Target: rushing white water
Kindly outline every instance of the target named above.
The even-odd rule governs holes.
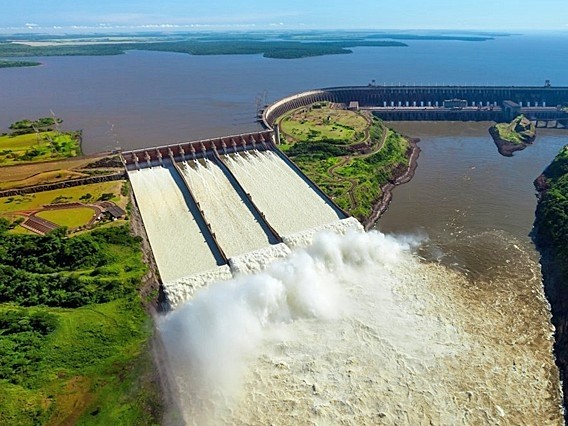
[[[201,160],[194,162],[182,164],[180,168],[184,178],[190,187],[194,196],[199,203],[221,247],[228,257],[238,256],[270,245],[268,237],[259,223],[218,166],[210,161]]]
[[[326,232],[316,235],[311,246],[293,251],[286,260],[274,262],[263,272],[213,284],[196,292],[192,299],[159,321],[158,325],[178,388],[184,420],[189,424],[322,424],[371,425],[380,424],[561,424],[560,399],[551,352],[551,327],[534,327],[548,322],[541,294],[533,289],[514,294],[517,283],[499,279],[482,287],[472,286],[464,276],[436,264],[423,263],[412,252],[418,241],[397,239],[373,231],[369,233],[349,232],[344,236]]]
[[[246,191],[251,194],[253,200],[260,210],[265,214],[268,221],[279,234],[286,235],[302,231],[325,224],[337,221],[339,218],[334,209],[310,187],[300,176],[275,154],[269,151],[255,151],[223,156],[223,160]]]
[[[129,172],[129,176],[152,249],[162,280],[166,283],[187,276],[214,269],[218,264],[207,243],[195,219],[191,213],[180,188],[172,177],[172,168],[154,167]]]

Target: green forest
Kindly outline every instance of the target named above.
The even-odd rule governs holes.
[[[151,334],[150,320],[144,311],[138,292],[146,267],[142,260],[139,238],[132,236],[127,225],[102,228],[71,238],[66,236],[65,229],[58,229],[44,236],[8,234],[9,222],[0,220],[0,386],[4,394],[0,401],[0,424],[113,424],[150,424],[159,422],[160,400],[154,385],[147,345]]]
[[[568,277],[568,166],[568,144],[560,152],[549,166],[545,170],[543,174],[546,179],[546,184],[548,188],[543,194],[539,203],[537,210],[536,228],[538,232],[538,240],[540,245],[545,244],[553,247],[556,254],[559,260],[558,264],[562,269],[564,274]]]
[[[40,62],[32,61],[12,61],[0,60],[0,68],[9,68],[28,67],[32,67],[41,65],[41,63]]]

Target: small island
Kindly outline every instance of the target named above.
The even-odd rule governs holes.
[[[536,139],[536,127],[530,120],[523,115],[519,115],[514,120],[509,123],[499,123],[491,127],[489,131],[501,155],[511,157],[515,151],[519,151],[524,149]]]
[[[43,65],[39,62],[33,61],[12,61],[0,60],[0,68],[10,68],[29,67],[33,67]]]
[[[393,187],[410,179],[415,168],[419,150],[415,140],[411,140],[386,127],[380,120],[367,112],[346,109],[346,105],[320,102],[287,113],[278,120],[282,143],[280,147],[314,183],[320,187],[340,208],[359,219],[368,229],[388,207]]]

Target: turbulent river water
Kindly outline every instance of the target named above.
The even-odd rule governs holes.
[[[396,129],[422,140],[417,176],[409,183],[395,190],[392,204],[372,233],[346,236],[320,235],[314,243],[271,265],[266,272],[242,276],[207,288],[159,322],[179,390],[182,415],[188,423],[338,424],[561,424],[558,376],[552,362],[549,315],[542,293],[538,256],[529,239],[536,201],[532,181],[568,140],[567,132],[539,130],[535,144],[511,158],[500,157],[487,132],[488,123],[396,124]],[[138,52],[116,57],[42,58],[42,68],[0,70],[0,128],[20,118],[49,115],[50,109],[64,118],[67,128],[84,128],[84,149],[88,153],[116,147],[135,148],[254,130],[256,100],[267,90],[267,101],[310,88],[378,82],[405,83],[540,85],[549,78],[553,85],[568,85],[568,39],[562,34],[534,34],[507,37],[482,43],[446,42],[412,42],[404,49],[356,48],[354,54],[284,61],[251,56],[194,57],[186,55]],[[145,217],[146,226],[161,231],[161,225]],[[183,198],[184,194],[169,186],[161,189]],[[181,234],[172,219],[172,239]],[[141,172],[138,181],[146,183],[148,173],[164,172]],[[208,255],[204,262],[215,266],[215,259]],[[162,259],[184,269],[175,259]],[[181,269],[170,278],[185,274]]]

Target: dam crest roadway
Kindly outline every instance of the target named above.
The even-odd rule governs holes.
[[[338,207],[279,150],[279,129],[275,124],[278,118],[289,111],[322,101],[344,104],[353,109],[366,109],[384,120],[408,120],[507,121],[522,113],[532,121],[559,128],[568,126],[568,113],[564,107],[568,102],[568,88],[553,88],[548,84],[543,87],[410,86],[374,86],[333,88],[309,91],[287,97],[265,108],[258,117],[265,130],[243,134],[122,152],[122,156],[160,275],[168,303],[174,307],[191,297],[196,290],[214,281],[229,279],[238,274],[261,270],[273,260],[286,257],[294,247],[309,244],[314,233],[327,228],[343,234],[352,228],[362,232],[361,224]]]

